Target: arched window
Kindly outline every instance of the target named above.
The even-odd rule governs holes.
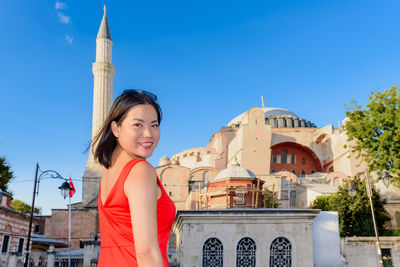
[[[237,255],[236,266],[239,267],[255,267],[256,265],[256,245],[254,241],[250,238],[248,237],[244,237],[238,242],[237,247]]]
[[[272,241],[270,248],[270,262],[269,266],[280,267],[291,267],[292,265],[292,246],[289,240],[283,237],[278,237]]]
[[[203,246],[203,253],[202,257],[203,261],[202,266],[205,267],[222,267],[223,265],[223,248],[222,244],[220,240],[216,238],[210,238],[205,241],[205,242]]]
[[[270,122],[269,118],[266,118],[265,121],[266,124],[270,124]]]
[[[302,165],[304,165],[306,164],[306,160],[305,157],[302,157],[302,163],[301,161]]]
[[[272,162],[273,164],[277,164],[277,154],[275,151],[272,156]]]
[[[207,185],[211,178],[210,177],[210,173],[207,171],[206,170],[203,174],[203,187],[207,186]]]
[[[278,121],[275,117],[274,122],[274,127],[278,128]]]
[[[293,118],[292,120],[291,118],[290,121],[291,127],[295,127],[294,122]]]
[[[287,121],[284,117],[283,120],[283,127],[287,127]]]
[[[295,164],[296,162],[296,155],[297,154],[293,153],[291,155],[291,164]]]
[[[301,175],[306,175],[306,171],[304,170],[302,170],[301,173]]]
[[[294,168],[292,171],[293,174],[296,174],[296,170]]]
[[[315,170],[312,169],[311,172],[311,174],[315,173]]]
[[[277,172],[276,171],[275,169],[271,169],[270,173],[272,174]]]
[[[287,150],[285,149],[282,150],[281,158],[281,162],[282,164],[286,164],[287,162]]]
[[[189,186],[188,187],[188,191],[189,193],[195,189],[194,187],[195,183],[194,178],[196,177],[192,176],[191,176],[188,182]]]

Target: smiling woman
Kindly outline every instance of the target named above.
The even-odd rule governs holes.
[[[167,251],[167,244],[176,210],[174,204],[165,191],[153,167],[146,160],[153,152],[158,143],[160,136],[159,125],[161,121],[161,110],[157,102],[157,98],[154,94],[144,91],[130,89],[124,91],[115,101],[102,127],[93,140],[93,152],[97,161],[105,167],[100,183],[98,203],[101,239],[101,249],[98,266],[111,266],[118,262],[118,266],[168,266]]]

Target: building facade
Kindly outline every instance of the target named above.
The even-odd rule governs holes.
[[[10,207],[12,199],[12,196],[9,194],[4,192],[0,192],[0,239],[1,245],[0,266],[7,266],[12,263],[18,264],[16,263],[22,264],[24,260],[24,254],[25,252],[27,239],[29,226],[30,216],[24,214],[20,212],[16,211]]]
[[[339,267],[346,266],[345,261],[340,252],[340,245],[337,213],[331,212],[320,214],[320,210],[302,209],[243,209],[186,210],[178,212],[174,230],[177,234],[177,248],[181,266],[255,267],[262,266],[290,266],[294,267],[325,266]],[[334,225],[328,230],[323,226],[327,223]],[[329,243],[331,246],[320,246],[321,243]],[[317,216],[321,217],[316,220]]]

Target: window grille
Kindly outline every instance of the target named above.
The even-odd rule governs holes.
[[[7,253],[8,249],[9,242],[10,236],[6,235],[5,234],[3,238],[2,249],[2,253]]]
[[[275,164],[277,163],[277,154],[275,151],[272,156],[272,163]]]
[[[291,267],[292,265],[292,255],[291,257],[292,251],[292,246],[289,240],[283,237],[278,237],[272,241],[270,248],[270,266],[277,267]]]
[[[281,195],[280,199],[283,200],[287,200],[288,198],[288,191],[286,190],[281,190]]]
[[[210,238],[208,239],[207,239],[203,246],[203,252],[202,259],[203,257],[203,262],[202,266],[205,267],[222,267],[223,265],[223,248],[222,244],[220,240],[216,238]]]
[[[24,239],[23,238],[19,238],[18,249],[19,250],[16,252],[21,253],[23,252]]]
[[[203,187],[206,187],[208,183],[211,179],[210,173],[207,171],[206,170],[203,174]]]
[[[289,195],[290,201],[289,205],[291,206],[289,207],[296,207],[297,202],[296,195],[296,191],[290,191]]]
[[[236,204],[245,204],[245,191],[243,190],[238,190],[235,192],[236,196]]]
[[[237,255],[236,266],[239,267],[255,267],[256,265],[256,245],[254,241],[250,238],[248,237],[244,237],[238,242],[237,249]]]
[[[382,251],[382,253],[383,263],[384,267],[393,267],[392,255],[391,250],[390,248],[384,248],[380,250]]]
[[[286,164],[287,162],[287,151],[288,150],[284,149],[283,148],[281,158],[281,162],[282,164]]]

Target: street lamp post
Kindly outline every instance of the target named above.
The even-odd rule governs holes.
[[[24,265],[24,267],[28,267],[29,258],[30,254],[30,246],[32,230],[33,216],[34,211],[35,199],[39,192],[39,187],[41,178],[42,179],[59,179],[64,180],[64,183],[58,188],[62,190],[61,192],[64,196],[65,187],[65,183],[67,183],[69,188],[68,193],[71,188],[68,183],[66,178],[64,178],[57,172],[53,170],[40,171],[39,164],[37,162],[36,166],[34,186],[32,201],[30,216],[29,228],[28,231],[28,238],[26,248],[26,255]],[[69,209],[69,234],[70,232],[71,225],[70,208],[71,204],[70,202]],[[69,239],[69,267],[71,266],[70,263],[70,245],[71,247],[70,236]],[[40,175],[38,177],[39,171]]]
[[[376,247],[379,261],[380,267],[384,267],[380,244],[379,239],[376,223],[374,211],[372,199],[372,193],[371,186],[370,182],[368,169],[366,169],[366,185],[368,193],[370,204],[372,216],[374,229],[376,238]]]
[[[68,224],[69,224],[68,231],[68,243],[69,247],[68,248],[68,267],[71,267],[71,197],[69,197],[69,201],[68,210],[69,219]],[[72,189],[70,185],[66,180],[59,188],[64,199],[68,196],[69,196],[69,193]]]
[[[384,267],[380,244],[379,239],[375,217],[373,204],[372,197],[372,191],[371,187],[369,174],[368,169],[365,170],[366,184],[367,192],[369,199],[371,210],[372,217],[376,240],[376,246],[380,267]],[[384,171],[381,177],[385,185],[388,187],[388,186],[390,182],[390,178],[393,177],[386,171]],[[351,182],[348,189],[350,197],[354,197],[356,193],[356,189],[352,183]]]

